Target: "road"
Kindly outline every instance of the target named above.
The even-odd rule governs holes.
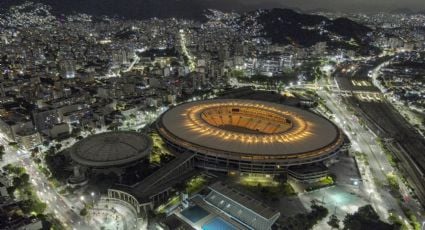
[[[72,205],[53,188],[44,174],[40,172],[36,164],[30,159],[30,155],[28,151],[9,146],[9,142],[4,135],[0,134],[0,141],[1,145],[5,146],[5,154],[3,164],[11,164],[25,168],[30,177],[30,180],[36,193],[41,200],[47,204],[47,208],[46,213],[53,213],[67,228],[72,229],[87,230],[92,228],[86,224],[79,214],[75,213],[72,209]]]
[[[351,141],[353,149],[366,154],[368,158],[369,166],[364,165],[360,162],[359,166],[363,181],[363,190],[370,201],[381,218],[385,220],[387,219],[389,215],[388,210],[394,210],[405,219],[404,215],[396,200],[390,195],[388,191],[377,187],[374,181],[376,179],[382,183],[386,183],[386,172],[390,170],[390,165],[384,153],[380,150],[375,136],[367,129],[360,125],[358,118],[356,117],[347,110],[341,99],[340,100],[336,94],[331,94],[324,90],[320,90],[318,93],[320,97],[324,99],[327,107],[331,110],[335,117],[335,121],[339,127],[343,129]]]
[[[122,71],[125,72],[129,72],[133,69],[134,65],[138,63],[140,61],[140,57],[138,55],[134,55],[134,59],[133,61],[126,70]]]
[[[195,69],[195,64],[194,59],[190,54],[186,46],[187,42],[186,37],[184,30],[180,30],[179,35],[180,39],[180,45],[182,50],[183,56],[186,56],[188,60],[188,63],[190,71],[194,71]]]
[[[374,85],[379,89],[384,96],[385,100],[389,102],[410,124],[413,128],[417,125],[422,126],[422,119],[418,118],[418,116],[407,106],[390,95],[386,93],[387,89],[381,84],[377,78],[380,76],[380,72],[382,68],[386,67],[394,59],[391,59],[377,66],[370,72],[370,76]],[[411,201],[410,198],[412,191],[399,179],[400,188],[401,194],[402,192],[403,197],[408,198],[410,202],[406,202],[405,205],[409,207],[410,209],[415,211],[420,218],[418,219],[424,223],[425,217],[421,214],[423,214],[423,209],[421,205],[416,201]],[[424,137],[424,133],[422,133],[420,129],[415,129]]]
[[[378,143],[378,137],[368,128],[361,125],[362,121],[360,117],[355,116],[349,109],[350,103],[345,103],[344,98],[330,91],[323,90],[319,90],[318,93],[325,101],[326,106],[331,110],[335,117],[335,121],[346,133],[352,142],[353,149],[366,154],[368,161],[368,166],[359,160],[359,167],[363,177],[363,185],[367,195],[369,193],[370,200],[374,207],[382,218],[387,218],[389,212],[398,216],[406,223],[407,219],[402,211],[398,201],[389,191],[388,186],[381,186],[377,187],[376,184],[382,184],[387,185],[387,174],[393,174],[397,175],[398,180],[400,187],[400,192],[403,197],[410,197],[411,190],[400,180],[399,173],[396,168],[392,167],[385,153],[382,148]],[[420,222],[424,220],[422,207],[416,202],[404,203],[417,215]],[[377,66],[380,68],[386,65],[386,62]],[[379,70],[373,69],[372,74]],[[337,84],[332,89],[338,89]],[[325,85],[325,82],[320,83]]]

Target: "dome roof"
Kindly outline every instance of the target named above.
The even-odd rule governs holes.
[[[139,160],[149,155],[152,147],[152,140],[146,135],[134,132],[108,132],[91,136],[84,139],[75,144],[71,150],[71,158],[76,162],[82,165],[93,167],[101,167],[125,165]]]

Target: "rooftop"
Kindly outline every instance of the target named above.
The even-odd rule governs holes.
[[[152,146],[152,140],[146,135],[134,132],[121,131],[119,132],[109,132],[91,136],[84,139],[74,145],[71,150],[71,158],[76,162],[82,165],[93,167],[98,167],[117,166],[132,163],[146,157],[150,154]]]
[[[325,118],[309,111],[279,104],[260,101],[248,100],[222,99],[220,100],[213,100],[193,102],[180,105],[169,110],[162,116],[160,133],[168,138],[177,139],[180,144],[209,151],[232,153],[233,156],[238,155],[242,158],[256,156],[269,156],[273,158],[281,156],[286,156],[310,153],[304,157],[312,157],[331,152],[338,148],[342,143],[341,131],[331,122]]]
[[[275,217],[280,215],[280,213],[261,202],[236,190],[221,182],[216,182],[210,186],[210,189],[224,196],[229,198],[234,202],[238,203],[238,204],[247,208],[261,216],[266,219],[271,219]]]

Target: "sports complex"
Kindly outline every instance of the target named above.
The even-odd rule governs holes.
[[[131,185],[117,185],[108,190],[108,200],[123,201],[131,205],[138,214],[145,213],[156,205],[166,201],[174,185],[193,176],[196,168],[231,174],[243,174],[284,175],[303,182],[314,181],[328,175],[327,166],[332,163],[339,152],[344,151],[346,144],[346,138],[342,131],[329,120],[317,114],[298,108],[275,103],[251,100],[231,99],[214,99],[216,100],[199,101],[182,104],[167,110],[156,122],[157,131],[175,156],[175,158],[141,181]],[[218,183],[210,186],[208,195],[200,195],[190,198],[184,209],[176,212],[178,217],[196,229],[270,229],[280,214],[258,201],[224,184]],[[181,203],[186,203],[187,197]]]
[[[250,100],[220,99],[218,100],[198,101],[180,105],[169,110],[161,116],[157,124],[159,133],[169,145],[180,152],[189,152],[195,154],[196,167],[215,171],[277,174],[287,171],[288,167],[323,163],[339,153],[345,143],[345,138],[339,128],[326,118],[306,110],[274,103]]]

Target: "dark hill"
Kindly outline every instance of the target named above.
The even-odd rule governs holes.
[[[194,19],[204,19],[203,14],[208,9],[215,9],[225,11],[230,11],[234,10],[242,12],[269,6],[269,3],[260,2],[257,4],[247,4],[242,0],[29,0],[33,2],[46,4],[52,6],[53,13],[60,14],[86,13],[95,16],[116,16],[129,19],[146,19],[155,17],[160,18],[168,18],[172,17]],[[6,9],[11,6],[21,4],[28,0],[0,0],[0,11]]]
[[[271,40],[272,42],[284,44],[293,44],[303,46],[310,46],[318,43],[316,42],[345,41],[355,40],[358,44],[365,44],[368,37],[367,34],[372,31],[371,29],[346,18],[340,18],[333,20],[331,20],[323,16],[300,13],[289,9],[273,9],[269,10],[262,10],[250,12],[242,15],[239,24],[246,26],[251,26],[254,28],[243,28],[246,30],[257,30],[260,25],[261,35]]]

